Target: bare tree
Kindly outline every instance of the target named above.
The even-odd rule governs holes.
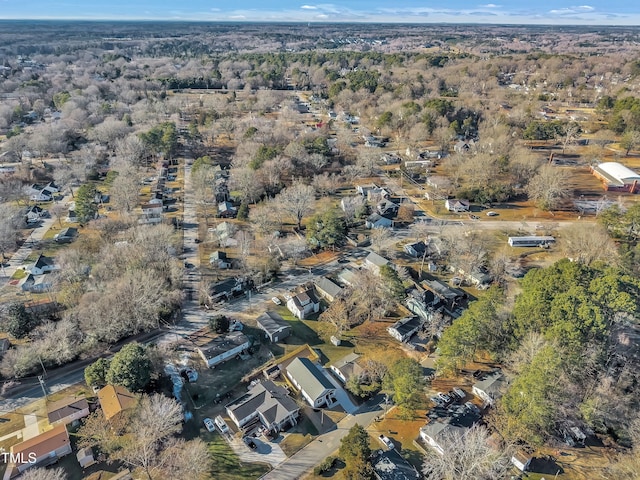
[[[490,445],[488,441],[490,434],[485,427],[476,425],[463,434],[457,435],[445,435],[439,443],[444,451],[442,455],[431,451],[423,465],[423,473],[429,478],[436,478],[444,480],[497,480],[505,478],[511,466],[509,448],[496,449]]]
[[[560,244],[566,256],[571,258],[575,261],[588,265],[598,261],[603,261],[608,264],[613,264],[617,261],[618,255],[618,251],[615,244],[609,235],[605,227],[597,223],[575,223],[563,230]]]
[[[160,476],[168,480],[181,478],[185,479],[202,480],[208,477],[212,463],[212,459],[206,443],[199,439],[188,441],[181,439],[170,439],[164,449],[161,456],[161,469]]]
[[[29,469],[22,474],[20,478],[24,480],[67,480],[67,474],[63,468],[58,468],[52,469],[42,467],[44,468],[33,468]]]
[[[21,209],[8,203],[0,204],[0,253],[4,259],[6,251],[12,251],[16,248],[18,239],[20,234],[20,230],[24,225],[24,218],[21,213]]]
[[[569,184],[569,176],[565,169],[548,165],[544,165],[534,177],[530,181],[527,187],[527,191],[529,198],[537,204],[541,208],[547,210],[552,210],[558,207],[561,201],[569,196],[572,190]]]
[[[302,226],[302,219],[307,215],[313,212],[313,208],[315,201],[315,191],[313,187],[305,184],[298,180],[290,186],[284,189],[276,198],[279,208],[285,213],[293,217],[297,224],[299,230]]]
[[[137,206],[140,188],[140,176],[136,169],[129,166],[119,171],[112,184],[110,190],[111,197],[114,204],[119,211],[124,214],[128,214]]]

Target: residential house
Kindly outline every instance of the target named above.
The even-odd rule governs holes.
[[[228,269],[232,267],[231,261],[228,261],[226,253],[221,251],[215,251],[210,254],[209,258],[209,262],[214,268],[223,269]]]
[[[521,471],[524,472],[528,470],[534,457],[520,450],[513,454],[510,460],[513,465]]]
[[[48,272],[51,272],[58,269],[53,259],[42,254],[40,254],[36,261],[25,269],[34,275],[41,275]]]
[[[356,192],[361,195],[365,197],[369,200],[389,197],[391,195],[391,191],[372,183],[373,184],[359,185],[356,186]]]
[[[460,268],[457,269],[457,272],[464,277],[467,281],[473,285],[486,285],[491,283],[493,277],[491,275],[484,267],[477,267],[468,272],[464,269]],[[456,271],[455,267],[452,267],[451,270]]]
[[[199,354],[203,359],[209,369],[239,355],[251,346],[251,340],[245,335],[237,330],[226,335],[217,337],[212,340],[208,343],[196,349]]]
[[[362,356],[356,353],[352,353],[347,355],[338,361],[330,365],[330,369],[335,375],[344,385],[353,376],[359,377],[365,370],[358,364],[358,359]]]
[[[86,417],[90,414],[89,405],[85,397],[80,397],[70,396],[49,404],[47,406],[47,414],[49,422],[53,425],[60,424],[65,424],[65,425]]]
[[[395,217],[398,213],[399,205],[387,199],[385,199],[377,204],[376,209],[377,213],[384,217],[391,218]]]
[[[365,220],[365,224],[366,228],[372,229],[377,228],[393,228],[394,224],[394,221],[381,215],[377,213],[373,213]]]
[[[436,190],[441,191],[447,191],[451,189],[453,185],[450,179],[446,177],[437,175],[431,175],[426,178],[425,182],[427,186],[431,187]]]
[[[346,286],[351,287],[357,282],[357,276],[355,272],[347,268],[345,268],[338,274],[337,278],[340,283]]]
[[[389,334],[400,342],[406,342],[418,331],[419,331],[423,323],[423,319],[418,316],[413,316],[404,318],[398,321],[391,326],[387,328]]]
[[[78,218],[75,210],[75,206],[72,208],[70,207],[67,213],[65,220],[68,223],[78,223]]]
[[[239,278],[231,278],[210,285],[209,294],[210,302],[215,303],[228,300],[234,296],[242,293],[248,285],[247,280],[237,277]]]
[[[312,407],[317,408],[326,405],[330,407],[335,401],[335,387],[331,382],[310,359],[297,357],[286,367],[286,372],[287,376],[305,399]]]
[[[256,321],[258,327],[262,329],[265,333],[265,336],[273,343],[279,342],[291,335],[291,325],[283,319],[280,315],[275,312],[267,311],[258,317]]]
[[[422,258],[428,250],[428,248],[424,241],[419,241],[404,245],[403,249],[406,253],[412,257],[417,258]]]
[[[229,247],[236,246],[238,242],[233,236],[237,230],[235,226],[228,222],[222,222],[215,227],[216,228],[211,229],[215,235],[221,247]]]
[[[325,277],[319,277],[314,283],[315,289],[318,294],[329,302],[332,302],[338,298],[342,293],[342,288],[331,280]]]
[[[460,213],[461,212],[468,212],[470,204],[468,200],[462,199],[447,199],[445,202],[445,208],[449,211]]]
[[[468,430],[468,428],[438,421],[432,421],[420,429],[419,435],[421,440],[422,440],[442,456],[445,452],[444,442],[451,438],[461,438]]]
[[[233,422],[240,428],[250,425],[257,420],[271,432],[276,433],[296,424],[300,409],[296,402],[289,395],[285,388],[275,385],[270,379],[254,385],[246,394],[234,400],[225,407],[227,413]]]
[[[386,153],[381,156],[381,160],[385,165],[399,164],[403,161],[402,160],[397,154],[391,153]]]
[[[36,204],[32,206],[28,207],[25,213],[25,219],[27,223],[32,222],[36,222],[40,220],[49,216],[48,212]]]
[[[43,293],[51,290],[53,286],[53,283],[50,276],[46,275],[40,275],[36,276],[30,273],[29,273],[18,282],[18,285],[22,291],[36,293]]]
[[[422,286],[426,291],[431,293],[427,302],[431,301],[437,303],[435,297],[439,297],[438,298],[445,308],[450,314],[459,307],[460,304],[465,296],[463,291],[451,287],[436,279],[428,280],[423,281]]]
[[[394,449],[390,450],[379,450],[373,455],[372,464],[374,471],[375,478],[378,480],[416,480],[421,478],[419,473],[413,465],[406,460]]]
[[[136,405],[138,400],[137,396],[132,393],[124,387],[117,385],[107,385],[98,391],[97,396],[103,412],[104,416],[107,421],[113,421],[123,416],[123,412],[132,408]]]
[[[226,179],[221,179],[215,182],[214,190],[215,200],[217,203],[228,202],[230,198],[230,194]]]
[[[364,263],[364,267],[368,269],[377,274],[379,274],[380,268],[387,265],[392,266],[393,264],[388,260],[374,252],[370,252],[368,256],[365,259]]]
[[[154,203],[146,203],[141,205],[142,214],[137,222],[140,224],[157,224],[162,222],[162,218],[163,208],[162,204]]]
[[[44,467],[55,463],[62,457],[72,453],[72,449],[70,439],[65,425],[61,424],[41,434],[10,447],[11,459],[18,460],[8,464],[3,479],[8,480],[19,475],[31,467]]]
[[[70,243],[74,241],[78,234],[78,230],[73,227],[69,227],[62,229],[59,233],[54,236],[54,241],[57,243]]]
[[[498,370],[489,374],[472,386],[472,394],[483,400],[486,405],[491,406],[501,397],[507,386],[506,380],[501,371]]]
[[[292,314],[301,320],[307,318],[310,314],[319,312],[320,307],[320,303],[316,297],[312,289],[310,288],[290,298],[287,302],[286,306]]]
[[[218,204],[218,217],[225,218],[235,218],[237,215],[237,211],[236,207],[234,207],[232,203],[228,201],[224,201],[219,203]]]
[[[30,197],[29,197],[31,201],[40,202],[48,202],[53,200],[53,192],[52,192],[45,188],[37,191],[31,190]]]
[[[476,142],[472,139],[468,140],[461,140],[457,142],[454,146],[454,151],[461,154],[473,152],[476,147]]]

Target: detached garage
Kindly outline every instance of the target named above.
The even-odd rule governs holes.
[[[605,162],[591,168],[592,174],[602,181],[605,190],[610,191],[623,191],[632,193],[636,193],[640,189],[638,185],[640,181],[640,174],[617,162]]]

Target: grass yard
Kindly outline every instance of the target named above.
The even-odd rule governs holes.
[[[241,462],[238,457],[229,445],[218,433],[207,433],[201,437],[208,443],[209,451],[213,460],[213,467],[208,478],[212,480],[250,480],[258,478],[271,469],[267,464],[253,464]]]

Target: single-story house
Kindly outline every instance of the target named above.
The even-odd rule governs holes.
[[[445,202],[445,207],[448,211],[457,212],[468,212],[470,204],[468,200],[462,199],[447,199]]]
[[[247,336],[240,332],[235,331],[226,335],[218,337],[201,347],[196,348],[198,352],[205,362],[209,369],[240,354],[251,346],[251,342]]]
[[[265,332],[265,336],[272,342],[279,342],[291,335],[291,325],[283,319],[280,315],[275,312],[267,311],[261,315],[256,319],[257,325],[260,328]]]
[[[47,405],[47,415],[50,423],[53,425],[60,423],[65,424],[71,423],[82,418],[86,417],[90,414],[88,401],[83,397],[70,396]]]
[[[228,269],[232,267],[231,262],[228,261],[226,253],[221,251],[215,251],[210,254],[209,259],[209,263],[214,267],[220,269]]]
[[[288,300],[286,306],[293,315],[300,319],[305,319],[310,314],[319,312],[320,307],[320,303],[316,297],[312,289],[308,289],[292,297]]]
[[[434,449],[438,453],[442,455],[445,453],[445,448],[443,442],[448,437],[462,437],[469,429],[461,426],[457,426],[437,421],[433,421],[421,427],[419,434],[420,438],[428,445]]]
[[[438,175],[431,175],[426,178],[425,183],[429,186],[436,190],[450,190],[453,186],[453,185],[450,179],[446,177]]]
[[[227,201],[222,202],[218,203],[218,216],[222,218],[235,218],[237,214],[237,210],[232,203]]]
[[[378,480],[416,480],[421,478],[419,473],[413,465],[406,460],[394,449],[390,450],[378,450],[377,454],[373,457],[372,464],[374,471],[375,478]]]
[[[400,342],[407,342],[421,327],[424,321],[418,316],[413,316],[404,318],[398,321],[391,326],[387,328],[389,334]]]
[[[209,290],[209,295],[213,303],[231,298],[233,295],[238,294],[244,290],[246,283],[240,278],[230,278],[223,281],[211,284]]]
[[[415,258],[421,258],[428,250],[427,246],[424,241],[419,241],[404,245],[403,250],[409,255]]]
[[[457,142],[454,146],[454,151],[457,153],[462,153],[460,154],[468,153],[476,149],[476,142],[472,139],[469,140],[461,140]]]
[[[32,467],[43,467],[55,463],[62,457],[72,453],[72,449],[70,439],[65,425],[61,424],[39,435],[10,447],[10,452],[13,458],[18,461],[8,464],[3,479],[8,480]]]
[[[48,212],[39,206],[37,205],[33,205],[26,210],[25,214],[25,218],[27,222],[34,222],[39,220],[48,216]]]
[[[73,227],[69,227],[62,229],[59,233],[54,236],[54,241],[57,243],[70,243],[74,241],[78,234],[78,230]]]
[[[228,222],[222,222],[214,228],[208,231],[213,231],[221,247],[227,247],[236,246],[239,242],[232,236],[236,233],[237,229],[234,225]]]
[[[528,470],[531,464],[533,457],[527,454],[522,451],[516,451],[510,460],[513,465],[521,471],[524,472]]]
[[[364,264],[365,268],[366,268],[377,274],[378,274],[381,267],[388,265],[392,265],[390,261],[374,252],[370,252],[365,259]]]
[[[381,215],[377,213],[372,213],[365,221],[365,226],[370,229],[377,228],[392,228],[394,224],[394,221]]]
[[[296,357],[286,368],[286,372],[287,376],[305,399],[312,407],[317,408],[324,405],[331,406],[335,401],[335,387],[319,368],[309,358],[304,358]]]
[[[340,283],[346,286],[352,286],[356,283],[357,279],[357,275],[351,269],[345,268],[338,274],[337,278]]]
[[[42,254],[40,254],[36,261],[25,269],[34,275],[41,275],[48,272],[51,272],[58,269],[53,259]]]
[[[488,405],[493,405],[502,395],[507,386],[505,378],[501,371],[498,370],[486,376],[472,386],[472,393],[484,401]]]
[[[227,414],[238,427],[242,428],[256,418],[270,431],[276,433],[296,424],[300,409],[296,402],[289,395],[285,388],[275,385],[270,379],[254,385],[246,394],[226,405]]]
[[[69,208],[65,221],[68,223],[78,223],[78,219],[75,209]]]
[[[132,408],[137,404],[138,398],[124,387],[117,385],[107,385],[98,391],[98,399],[102,409],[104,416],[107,421],[111,421],[121,416],[122,412]]]
[[[18,285],[22,291],[36,293],[41,293],[46,292],[52,289],[53,283],[50,276],[46,275],[40,275],[36,276],[30,273],[29,273],[18,282]]]
[[[330,365],[330,369],[335,375],[344,384],[353,376],[360,376],[364,370],[357,362],[361,355],[354,353],[352,353],[347,355],[338,361]]]
[[[319,277],[314,283],[315,288],[318,294],[327,300],[327,301],[332,302],[342,294],[342,288],[331,280],[325,277]]]
[[[398,213],[399,205],[387,199],[385,199],[377,204],[376,209],[377,213],[385,217],[390,218],[395,217]]]

